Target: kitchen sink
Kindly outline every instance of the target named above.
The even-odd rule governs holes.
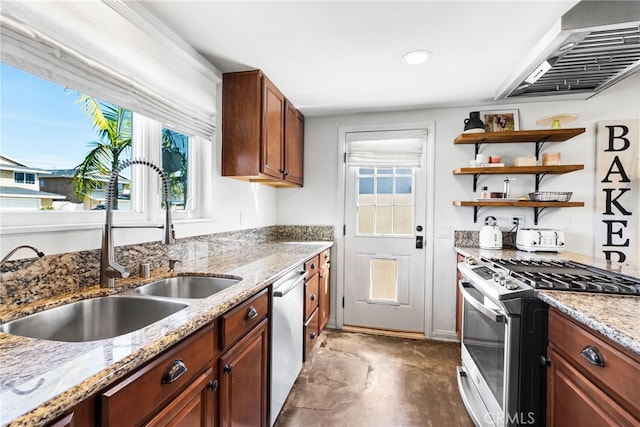
[[[140,329],[179,311],[189,306],[182,302],[161,300],[139,297],[126,297],[110,296],[78,301],[23,317],[0,325],[0,331],[27,337],[57,341],[74,342],[85,342],[115,337]]]
[[[178,276],[157,281],[140,287],[135,290],[138,294],[153,296],[172,298],[198,299],[208,297],[233,285],[241,280],[237,278],[228,278],[205,276]]]

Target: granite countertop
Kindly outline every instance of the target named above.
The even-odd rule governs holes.
[[[331,246],[333,242],[270,242],[253,245],[223,254],[178,264],[174,273],[155,271],[151,279],[129,279],[117,282],[120,287],[115,290],[90,287],[81,294],[65,295],[46,302],[44,307],[51,307],[82,299],[113,293],[161,278],[179,274],[203,274],[242,277],[240,282],[206,299],[196,300],[187,308],[137,331],[109,339],[81,343],[48,341],[17,336],[0,332],[0,426],[36,426],[45,424],[111,383],[123,377],[239,303],[268,286],[278,277]],[[40,303],[22,308],[5,317],[20,317],[42,308],[44,304]]]
[[[536,292],[538,298],[579,322],[605,336],[622,347],[640,356],[640,296],[618,296],[614,295],[545,290]],[[569,260],[596,267],[609,271],[633,277],[640,278],[640,268],[630,265],[617,264],[571,252],[563,252],[559,254],[547,253],[532,253],[516,250],[505,249],[498,251],[466,247],[455,247],[456,252],[466,256],[487,256],[501,258]]]

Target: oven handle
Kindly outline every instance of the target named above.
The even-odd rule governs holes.
[[[459,285],[459,289],[465,300],[484,315],[492,320],[497,323],[505,323],[505,315],[490,309],[485,306],[465,290],[466,287],[472,287],[471,283],[467,281],[460,281]]]

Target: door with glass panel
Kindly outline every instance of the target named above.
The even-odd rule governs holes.
[[[424,332],[425,317],[425,270],[424,235],[426,174],[422,165],[424,135],[413,139],[408,148],[396,149],[392,144],[402,144],[407,138],[393,138],[393,133],[385,132],[381,137],[388,137],[375,149],[375,135],[361,136],[350,136],[359,144],[351,144],[347,134],[347,159],[345,191],[345,254],[344,325],[397,331]],[[381,149],[381,154],[367,153],[366,141],[361,138],[371,138],[371,152]]]

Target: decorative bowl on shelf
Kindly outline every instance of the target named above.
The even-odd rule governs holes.
[[[533,192],[529,193],[529,197],[531,201],[548,202],[568,202],[572,196],[572,192],[561,192],[544,191],[540,192]]]

